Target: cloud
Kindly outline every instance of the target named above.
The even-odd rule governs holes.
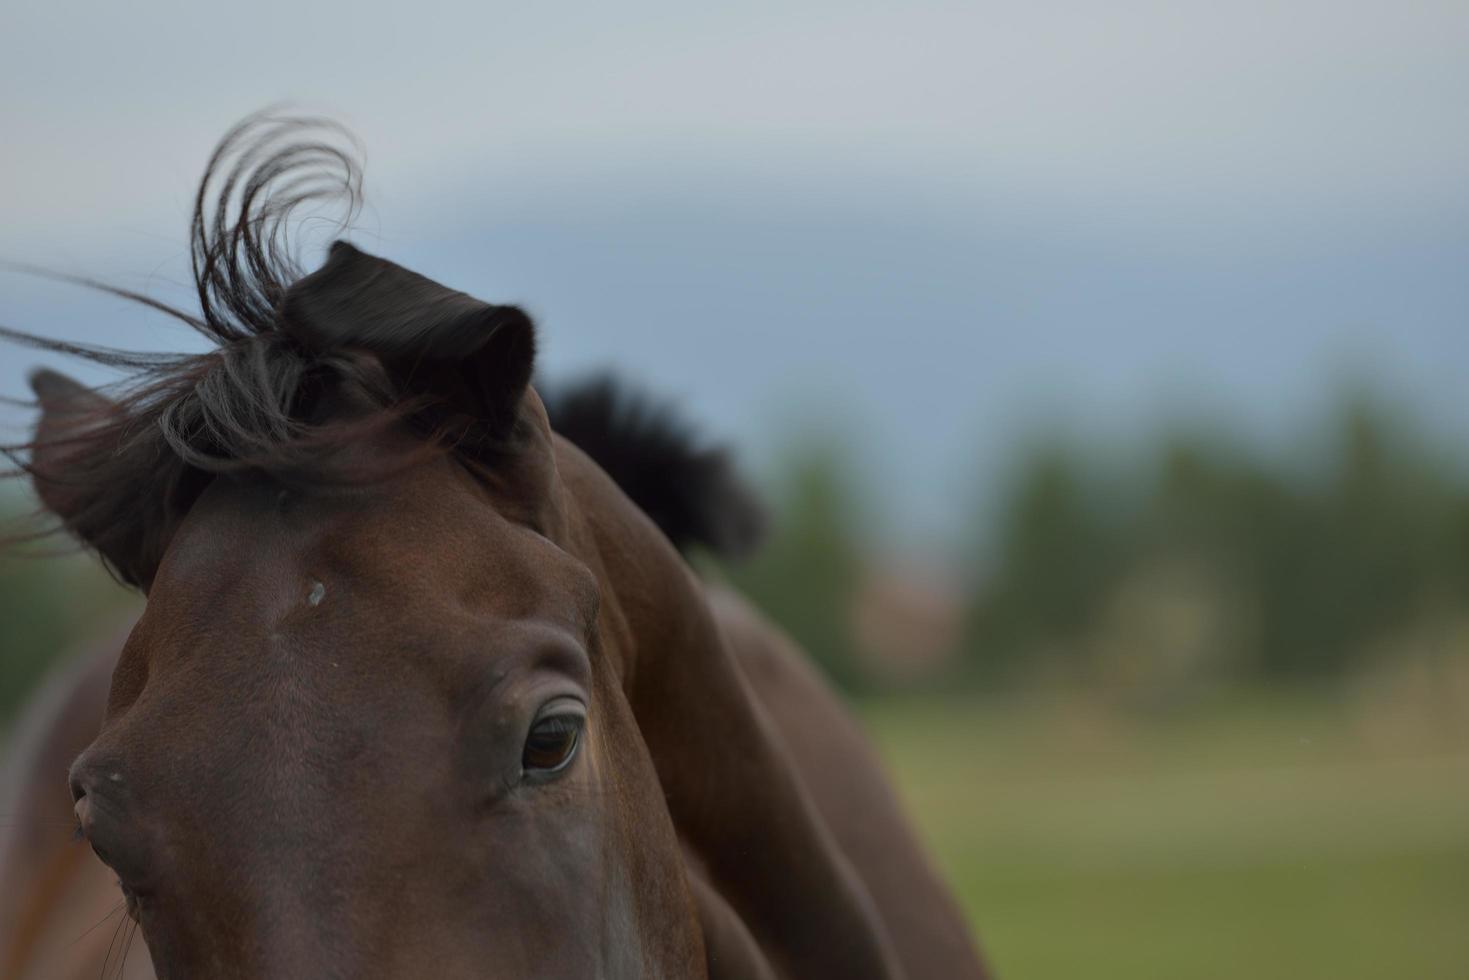
[[[998,4],[748,5],[713,12],[666,4],[616,8],[469,4],[254,4],[249,9],[186,4],[98,5],[82,17],[69,5],[31,5],[11,16],[0,60],[0,85],[10,96],[0,114],[8,150],[0,158],[0,198],[10,227],[34,231],[83,219],[144,223],[177,212],[214,138],[243,113],[285,96],[336,110],[357,126],[373,154],[372,182],[409,198],[453,193],[474,182],[544,174],[572,181],[612,169],[695,175],[711,167],[741,167],[840,183],[887,176],[935,185],[954,195],[1102,198],[1143,207],[1260,204],[1328,209],[1353,201],[1379,208],[1464,204],[1469,131],[1462,123],[1469,8],[1460,3],[1133,3]]]

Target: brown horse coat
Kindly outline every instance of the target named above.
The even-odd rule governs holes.
[[[142,968],[141,950],[122,956],[137,926],[159,978],[552,977],[880,980],[984,975],[958,910],[925,859],[857,727],[789,642],[733,593],[709,591],[669,539],[725,546],[745,524],[722,460],[680,448],[664,428],[626,425],[558,434],[533,387],[535,329],[518,308],[486,304],[340,242],[320,270],[302,276],[268,238],[294,203],[320,196],[318,165],[351,161],[321,141],[270,146],[301,123],[249,120],[216,153],[195,211],[194,250],[203,317],[175,312],[217,343],[209,355],[143,361],[100,349],[88,356],[142,370],[142,379],[116,403],[48,371],[33,380],[44,414],[25,464],[46,507],[149,600],[126,645],[65,675],[30,719],[3,857],[8,906],[0,906],[0,979]],[[69,774],[75,824],[102,864],[65,838],[65,802],[46,775],[81,748]],[[238,223],[206,216],[206,188],[230,152],[240,158],[223,180],[218,213],[243,189]],[[109,946],[86,931],[122,898],[126,908]]]

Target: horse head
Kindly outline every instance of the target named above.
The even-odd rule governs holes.
[[[667,537],[590,456],[555,432],[534,385],[535,326],[521,309],[481,301],[341,242],[310,275],[277,262],[259,229],[285,210],[264,192],[271,180],[302,197],[299,166],[324,156],[295,143],[269,153],[250,147],[223,181],[257,203],[232,226],[205,221],[202,189],[194,238],[203,317],[186,317],[215,341],[210,353],[143,363],[139,383],[111,399],[48,371],[33,380],[44,415],[27,464],[44,504],[148,601],[115,669],[102,730],[69,773],[80,831],[118,878],[161,978],[892,976],[897,971],[869,905],[820,823],[731,658],[697,579]],[[739,541],[748,525],[709,459],[695,468],[734,515],[699,522],[710,540]]]

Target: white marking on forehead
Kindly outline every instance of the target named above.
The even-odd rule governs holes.
[[[326,593],[324,584],[319,581],[313,581],[312,586],[307,597],[307,603],[312,607],[318,606],[324,598]]]

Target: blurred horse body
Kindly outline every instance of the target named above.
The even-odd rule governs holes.
[[[121,947],[127,921],[115,876],[75,837],[71,800],[62,787],[67,769],[98,733],[113,669],[123,641],[119,640],[58,665],[27,705],[10,733],[3,781],[5,821],[0,839],[0,874],[10,887],[0,891],[0,978],[44,977],[56,980],[95,980],[102,976],[144,980],[154,977],[145,951],[137,950],[124,959]]]
[[[270,146],[304,124],[255,119],[230,136],[212,161],[196,208],[194,247],[203,318],[175,312],[218,344],[209,355],[148,361],[97,348],[89,356],[142,371],[142,379],[117,402],[48,371],[32,379],[44,414],[26,464],[44,505],[149,601],[127,641],[61,673],[23,724],[1,857],[0,980],[110,976],[177,978],[712,978],[716,980],[977,980],[985,975],[958,910],[923,854],[857,725],[791,643],[737,596],[701,582],[676,549],[696,545],[731,552],[750,542],[753,510],[721,455],[697,449],[667,416],[598,385],[547,407],[532,384],[534,325],[518,308],[486,304],[340,242],[319,270],[304,276],[266,241],[293,205],[322,191],[314,166],[348,159],[321,141]],[[205,188],[232,151],[219,208],[244,195],[238,223],[206,217]]]

